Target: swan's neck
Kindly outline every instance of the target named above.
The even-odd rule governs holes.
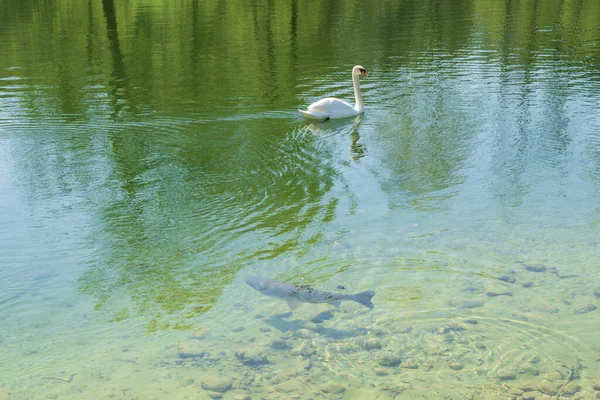
[[[359,113],[362,113],[364,109],[364,106],[360,89],[359,80],[359,75],[357,74],[353,74],[353,83],[355,98],[355,109],[357,109]]]

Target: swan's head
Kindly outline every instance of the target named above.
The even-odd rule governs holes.
[[[353,68],[353,75],[359,75],[368,76],[366,69],[359,65],[358,65]]]

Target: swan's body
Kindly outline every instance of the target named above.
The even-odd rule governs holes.
[[[334,119],[345,118],[358,115],[364,112],[364,106],[360,90],[359,81],[359,75],[369,76],[366,71],[362,66],[357,65],[352,70],[352,77],[356,104],[354,106],[342,100],[335,98],[325,98],[311,104],[306,111],[302,110],[299,110],[304,116],[310,119]]]

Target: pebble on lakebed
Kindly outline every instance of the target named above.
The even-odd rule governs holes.
[[[502,371],[498,371],[497,374],[498,379],[502,380],[503,381],[510,380],[514,380],[516,379],[516,375],[514,372],[507,370],[500,370]]]
[[[524,372],[530,375],[537,375],[539,374],[539,370],[536,368],[534,364],[530,363],[523,363],[520,365],[520,369]]]
[[[356,339],[356,343],[360,346],[366,350],[382,349],[382,345],[380,340],[375,338],[360,337]]]
[[[235,356],[242,364],[249,366],[257,366],[266,364],[270,363],[267,357],[263,352],[258,349],[250,348],[245,348],[239,349],[235,352]]]
[[[502,281],[504,281],[510,283],[515,283],[516,281],[516,279],[514,277],[506,275],[503,275],[497,278]]]
[[[477,300],[454,299],[453,299],[448,299],[447,304],[453,307],[463,308],[467,309],[471,309],[481,307],[484,305],[484,302]]]
[[[593,304],[585,304],[578,306],[574,309],[574,313],[577,314],[583,314],[591,312],[597,310],[597,306]]]
[[[223,393],[229,391],[232,387],[232,379],[227,377],[208,376],[201,379],[200,383],[202,388],[208,391]]]
[[[390,354],[386,354],[379,358],[378,363],[380,366],[387,367],[395,367],[401,364],[402,360],[400,356],[398,355]]]
[[[285,340],[277,339],[276,339],[272,341],[270,345],[270,348],[280,350],[290,349],[291,347]]]
[[[343,393],[346,389],[344,386],[338,383],[333,381],[329,381],[321,386],[321,391],[327,394],[338,394]]]
[[[454,361],[449,363],[449,368],[453,370],[460,370],[464,368],[464,365],[461,363],[457,361]]]
[[[528,271],[533,272],[545,272],[547,269],[548,268],[544,265],[542,264],[523,264],[525,269]]]

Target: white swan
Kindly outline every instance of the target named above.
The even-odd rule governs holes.
[[[356,104],[354,106],[342,100],[335,98],[325,98],[311,104],[306,111],[302,110],[298,110],[306,117],[310,119],[336,119],[350,117],[363,113],[364,107],[359,84],[359,76],[361,75],[368,76],[367,72],[362,66],[358,65],[352,69],[352,77]]]

